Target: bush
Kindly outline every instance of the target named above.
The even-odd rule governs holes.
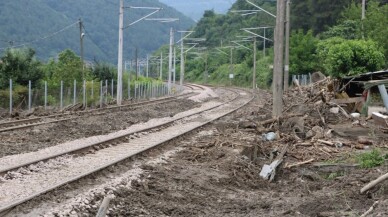
[[[12,95],[13,106],[21,104],[22,102],[28,98],[28,87],[18,85],[13,88]],[[10,90],[8,89],[4,89],[6,90],[0,90],[0,100],[1,98],[0,105],[3,107],[9,107],[9,101],[10,97],[9,94]]]
[[[382,165],[385,161],[386,156],[383,156],[380,152],[379,150],[375,149],[370,152],[365,153],[361,154],[356,157],[358,162],[362,168],[371,168]]]
[[[367,72],[370,72],[380,70],[384,65],[384,54],[380,51],[375,42],[368,40],[367,41],[361,40],[347,40],[340,38],[332,38],[325,40],[321,41],[318,45],[318,53],[319,59],[323,64],[324,72],[334,77],[342,77],[356,75]]]

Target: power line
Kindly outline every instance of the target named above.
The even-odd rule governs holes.
[[[79,24],[79,21],[76,22],[65,27],[53,33],[43,36],[40,37],[36,39],[29,41],[26,42],[21,44],[15,45],[9,46],[11,47],[0,48],[0,50],[4,50],[8,48],[13,48],[22,47],[26,45],[30,44],[43,40],[53,37],[58,34],[74,26]]]
[[[101,48],[94,40],[86,29],[84,23],[82,23],[82,27],[85,32],[85,34],[90,40],[90,41],[98,47],[100,51],[106,55],[106,57],[109,57],[110,56],[105,50],[101,49]]]

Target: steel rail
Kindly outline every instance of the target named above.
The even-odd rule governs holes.
[[[29,196],[13,202],[6,205],[0,208],[0,216],[7,211],[12,208],[30,200],[45,193],[49,192],[64,185],[71,183],[87,176],[102,170],[113,165],[114,165],[143,152],[163,144],[176,138],[186,134],[194,130],[204,126],[221,118],[236,111],[245,106],[253,100],[256,96],[252,96],[248,101],[225,113],[221,115],[199,125],[187,130],[180,134],[167,139],[161,141],[153,145],[139,150],[134,153],[132,153],[121,158],[103,165],[97,168],[91,170],[85,173],[69,179],[62,182],[49,187],[45,189],[35,193]],[[213,108],[207,109],[198,113],[204,112],[221,106],[231,102],[239,98],[238,95],[233,99],[216,106]]]
[[[44,121],[44,119],[55,118],[66,116],[81,114],[86,114],[94,112],[103,111],[112,111],[116,109],[120,109],[125,108],[134,108],[141,107],[147,105],[159,104],[164,103],[175,101],[182,97],[189,97],[194,94],[191,92],[189,93],[183,94],[175,96],[165,97],[158,99],[134,103],[124,105],[114,106],[103,108],[93,109],[84,111],[80,111],[75,113],[63,114],[56,114],[52,115],[33,118],[27,119],[23,119],[19,120],[0,123],[0,128],[0,132],[12,131],[15,130],[28,128],[52,123],[56,123],[71,120],[79,117],[64,118],[64,119],[48,121]],[[12,127],[1,128],[5,126],[10,126]],[[29,122],[31,124],[25,124]]]
[[[43,156],[41,158],[32,160],[31,161],[9,167],[4,169],[0,169],[0,174],[3,174],[9,171],[10,171],[29,165],[43,161],[45,161],[64,155],[76,152],[96,146],[112,142],[129,136],[134,134],[143,132],[155,129],[169,125],[175,122],[184,118],[185,118],[214,109],[232,101],[238,98],[236,97],[233,99],[228,101],[197,112],[178,118],[175,118],[172,120],[152,126],[126,133],[126,134],[107,139],[102,140],[94,143],[83,146],[81,145],[76,148],[69,150],[68,150],[51,155]]]

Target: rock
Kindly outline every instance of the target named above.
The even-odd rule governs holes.
[[[337,107],[333,107],[332,109],[331,107],[329,111],[334,114],[338,114],[339,112],[339,108]]]
[[[315,135],[313,131],[311,130],[309,130],[306,134],[306,136],[305,134],[306,139],[310,139],[311,138]]]
[[[324,137],[324,129],[322,127],[318,126],[314,126],[312,129],[313,132],[315,133],[314,138],[316,139],[320,139]]]
[[[352,113],[349,115],[353,118],[360,118],[360,113]]]

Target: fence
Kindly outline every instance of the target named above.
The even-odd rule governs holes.
[[[41,107],[45,110],[58,110],[62,111],[70,107],[78,105],[84,109],[99,107],[114,103],[117,96],[117,84],[115,80],[95,81],[85,81],[79,82],[75,80],[70,84],[65,84],[63,80],[58,84],[49,84],[45,81],[33,88],[34,84],[29,80],[28,87],[14,84],[11,78],[9,84],[9,89],[0,91],[0,108],[9,109],[10,115],[15,110],[26,110],[30,111],[34,108]],[[127,82],[123,82],[123,88],[122,90],[123,100],[142,100],[161,97],[168,95],[176,94],[184,89],[181,86],[173,84],[171,88],[172,91],[168,91],[168,87],[166,83],[158,81],[146,82],[128,80]]]
[[[311,74],[303,74],[301,75],[292,75],[292,81],[297,80],[299,83],[299,85],[304,86],[308,85],[312,83],[311,78]]]

